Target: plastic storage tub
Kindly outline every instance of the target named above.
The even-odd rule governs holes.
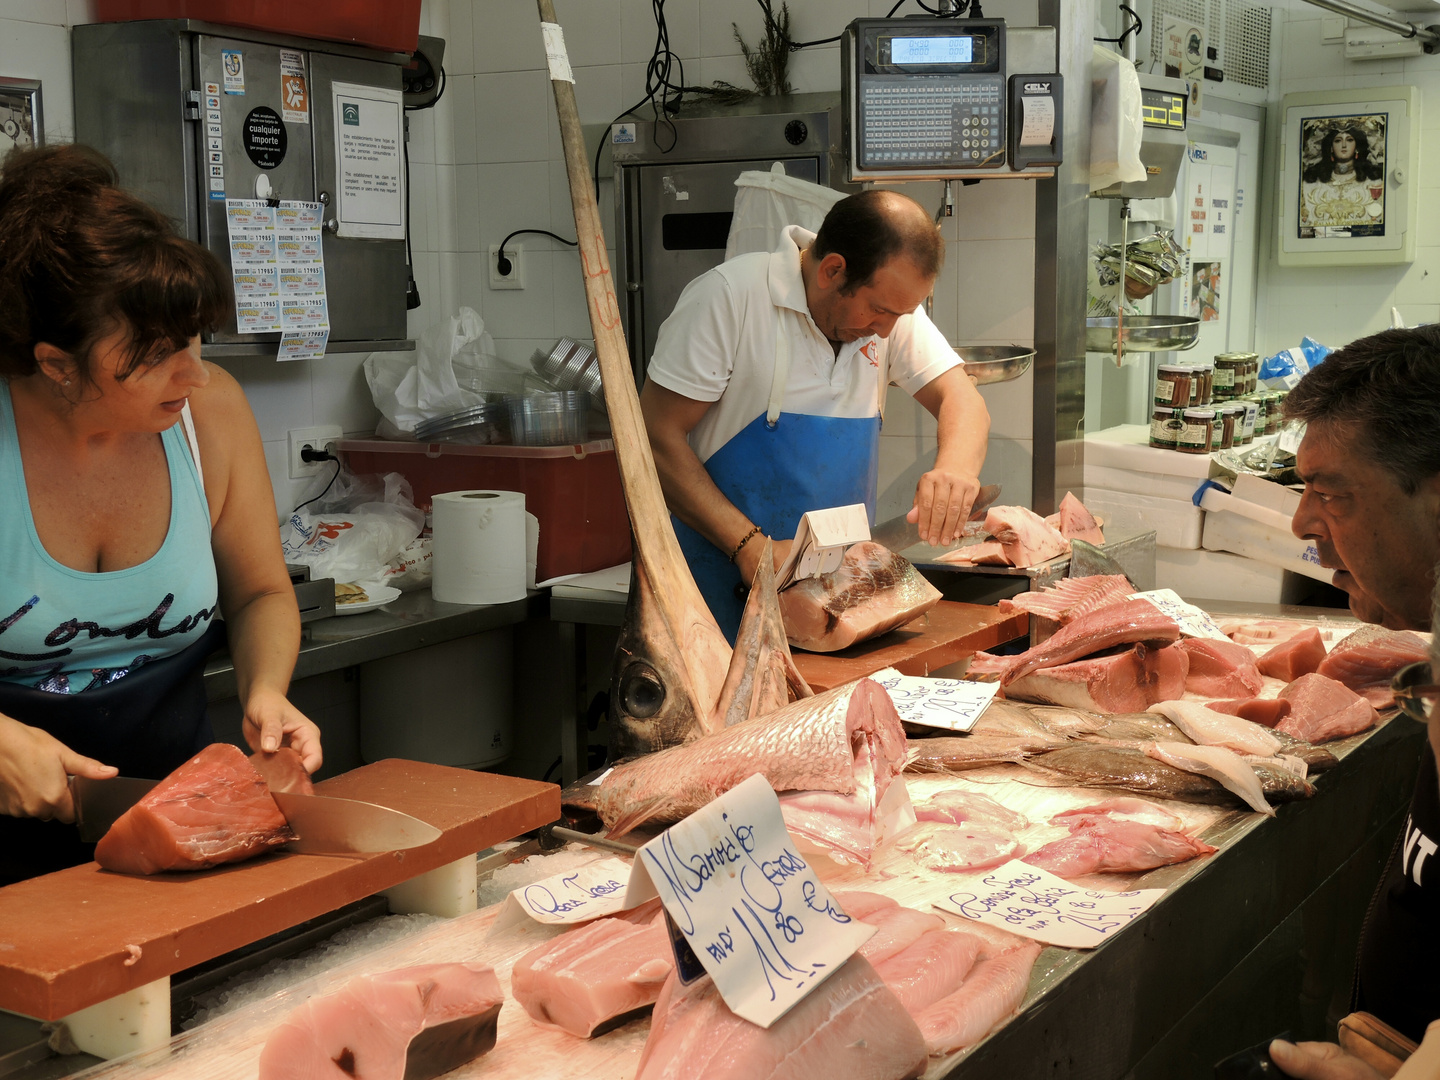
[[[399,473],[410,482],[417,507],[428,511],[433,495],[453,490],[486,489],[524,492],[527,510],[539,520],[536,580],[608,568],[631,560],[631,532],[612,441],[594,440],[578,446],[528,447],[501,445],[463,445],[372,439],[340,441],[338,447],[347,465],[356,473]]]
[[[318,39],[338,41],[399,53],[413,53],[417,49],[421,0],[96,0],[95,11],[98,23],[158,19],[194,19],[224,25]]]

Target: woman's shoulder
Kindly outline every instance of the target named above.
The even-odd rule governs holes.
[[[225,425],[253,422],[253,416],[244,392],[237,380],[225,369],[209,361],[203,361],[209,378],[206,384],[193,390],[189,398],[192,414],[196,419],[198,427],[202,419],[209,425],[214,424]]]

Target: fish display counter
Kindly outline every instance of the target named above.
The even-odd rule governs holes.
[[[1214,711],[1181,700],[1156,713],[1112,714],[1006,701],[968,737],[911,739],[899,783],[920,821],[858,858],[834,859],[812,845],[800,849],[838,904],[878,930],[858,955],[813,994],[841,993],[849,1004],[832,1010],[852,1045],[892,992],[918,1023],[920,1044],[892,1040],[893,1068],[874,1075],[976,1078],[1209,1075],[1212,1063],[1284,1031],[1315,1038],[1348,1007],[1351,962],[1367,902],[1402,821],[1426,732],[1386,709],[1367,730],[1314,745],[1278,730],[1269,733],[1282,754],[1323,770],[1309,777],[1267,778],[1258,800],[1272,814],[1254,812],[1224,785],[1201,774],[1177,788],[1172,766],[1132,767],[1123,790],[1110,762],[1131,750],[1126,726],[1203,751]],[[652,906],[569,929],[505,915],[502,903],[423,927],[178,1035],[167,1047],[99,1065],[82,1075],[110,1080],[189,1076],[253,1078],[272,1034],[303,1019],[301,1006],[386,971],[428,971],[430,964],[492,969],[501,992],[481,996],[494,1044],[448,1076],[785,1076],[772,1051],[801,1025],[807,1046],[836,1027],[799,1008],[766,1033],[730,1015],[711,992],[671,988],[669,947]],[[1076,888],[1115,897],[1146,889],[1160,893],[1143,913],[1113,922],[1095,947],[1075,948],[1028,941],[1022,922],[1046,905],[1044,893],[1018,894],[1008,931],[977,917],[999,890],[1017,890],[1013,857],[1057,874]],[[1312,630],[1332,666],[1358,650],[1341,648],[1358,624],[1305,612],[1313,621],[1253,651],[1271,668],[1296,663]],[[509,887],[618,856],[573,846],[508,867]],[[883,743],[883,725],[846,716],[884,706],[852,686],[821,694],[829,721]],[[1075,842],[1100,834],[1149,838],[1118,853]],[[1017,753],[1015,739],[1028,724],[1055,743]],[[1269,675],[1256,700],[1292,701],[1274,692],[1292,684]],[[941,743],[974,739],[967,769]],[[965,824],[969,848],[944,839],[946,821]],[[1243,724],[1220,724],[1229,739],[1255,737]],[[1002,731],[1011,735],[1010,759],[996,761]],[[1274,620],[1233,631],[1278,634]],[[533,847],[482,862],[481,874]],[[881,1027],[908,1031],[904,1011]],[[1045,764],[1056,752],[1082,765]]]

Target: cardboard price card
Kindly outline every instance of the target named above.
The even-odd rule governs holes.
[[[963,732],[970,731],[1001,688],[998,682],[983,683],[970,681],[903,675],[891,667],[869,676],[885,688],[903,721],[924,726]]]
[[[658,894],[685,945],[712,978],[725,1003],[740,1017],[767,1028],[840,966],[874,933],[874,928],[846,916],[799,853],[784,824],[777,797],[767,781],[758,773],[639,849],[625,901],[630,908]],[[689,957],[677,946],[677,970],[686,973]]]
[[[633,871],[629,859],[611,856],[601,858],[580,868],[521,887],[511,892],[496,920],[496,930],[528,919],[545,925],[565,925],[583,922],[625,910],[627,885]]]
[[[848,547],[852,544],[870,539],[868,511],[864,503],[809,511],[802,516],[788,556],[777,571],[776,590],[783,590],[798,580],[832,572],[838,568]]]
[[[1164,894],[1164,888],[1111,893],[1082,889],[1050,873],[1014,859],[1000,867],[985,874],[978,886],[959,890],[936,902],[936,906],[964,917],[1056,946],[1075,948],[1094,948],[1142,914]]]

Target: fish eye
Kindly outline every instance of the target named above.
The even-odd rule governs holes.
[[[648,667],[638,666],[623,674],[620,687],[621,705],[625,713],[636,718],[644,719],[655,715],[664,703],[666,691],[658,676]]]

